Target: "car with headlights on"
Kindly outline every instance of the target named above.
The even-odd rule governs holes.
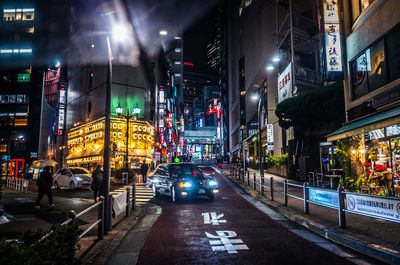
[[[162,164],[157,167],[153,175],[148,178],[149,187],[152,188],[154,194],[156,197],[159,193],[166,195],[171,196],[173,202],[179,201],[181,199],[198,196],[207,196],[210,200],[214,199],[215,194],[219,192],[219,185],[215,178],[211,175],[206,175],[201,171],[199,167],[191,163],[180,163],[176,164]]]
[[[78,167],[72,167],[70,168],[62,168],[58,170],[55,174],[53,184],[55,188],[56,189],[60,189],[62,187],[67,187],[71,189],[72,190],[79,188],[88,187],[90,187],[92,180],[90,171],[84,168]]]

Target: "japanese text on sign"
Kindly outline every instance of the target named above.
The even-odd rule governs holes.
[[[327,71],[342,71],[341,45],[339,13],[337,0],[324,0],[323,8],[324,12],[325,36],[325,43],[326,61]]]
[[[292,67],[291,62],[279,76],[278,79],[278,103],[288,98],[292,97]]]
[[[381,218],[394,220],[398,222],[400,221],[400,200],[380,198],[370,197],[372,196],[355,195],[351,194],[346,196],[346,209],[357,213],[367,214],[373,216],[377,218]]]

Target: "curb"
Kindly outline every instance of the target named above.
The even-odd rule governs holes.
[[[273,209],[288,219],[327,239],[339,244],[376,259],[391,264],[400,264],[400,254],[398,251],[380,246],[369,244],[363,241],[344,235],[333,230],[308,218],[307,218],[287,209],[281,207],[272,201],[267,200],[263,200],[256,196],[244,186],[227,176],[225,173],[218,169],[214,168],[218,173],[223,175],[247,194]]]

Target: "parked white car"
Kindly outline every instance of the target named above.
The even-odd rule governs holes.
[[[72,168],[62,168],[58,170],[55,174],[54,181],[54,185],[55,189],[59,189],[61,187],[68,187],[72,190],[79,188],[86,187],[90,187],[92,180],[90,171],[84,168],[79,167],[76,167]]]

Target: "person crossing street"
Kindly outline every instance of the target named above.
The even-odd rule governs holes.
[[[142,175],[142,180],[144,184],[147,182],[147,175],[149,167],[148,166],[146,163],[143,163],[140,168],[140,171]]]
[[[51,168],[50,166],[45,166],[37,181],[37,184],[39,188],[38,199],[36,200],[35,207],[36,209],[40,209],[40,202],[45,194],[48,198],[48,201],[50,208],[54,207],[53,200],[52,192],[51,188],[53,184],[53,180],[52,175],[50,172]]]

